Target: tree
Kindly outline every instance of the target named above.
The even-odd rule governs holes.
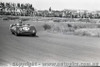
[[[34,7],[30,8],[33,10],[31,11],[35,11]]]
[[[24,9],[24,4],[21,4],[21,9]]]
[[[49,11],[53,11],[52,10],[50,6]]]
[[[21,7],[20,3],[17,3],[17,7],[20,8]]]
[[[32,8],[32,4],[30,4],[29,8]]]

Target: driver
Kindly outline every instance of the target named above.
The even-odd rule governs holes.
[[[17,24],[18,26],[22,26],[23,24],[21,19]]]

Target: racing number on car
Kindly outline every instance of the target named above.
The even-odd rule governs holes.
[[[28,31],[30,29],[27,27],[23,27],[24,30]]]

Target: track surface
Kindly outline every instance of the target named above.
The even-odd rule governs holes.
[[[12,21],[6,21],[0,20],[0,64],[6,64],[14,62],[26,62],[30,61],[37,62],[53,62],[58,61],[56,62],[62,61],[66,61],[70,62],[74,61],[79,62],[99,62],[100,60],[100,38],[90,37],[85,37],[69,35],[66,35],[54,33],[49,33],[40,29],[42,28],[38,26],[36,26],[36,28],[38,32],[36,37],[28,36],[19,36],[19,37],[12,35],[10,31],[9,30],[9,25],[14,22]],[[34,23],[37,25],[39,24]]]

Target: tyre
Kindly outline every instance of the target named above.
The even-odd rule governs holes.
[[[14,32],[10,32],[13,34],[14,34]]]
[[[19,32],[20,31],[17,31],[13,33],[17,36],[21,35],[19,33]]]
[[[14,35],[18,36],[20,35],[16,32],[15,31]]]
[[[13,33],[17,36],[21,35],[20,34],[19,28],[16,28],[16,32]]]
[[[36,36],[36,33],[35,33],[33,34],[32,35],[32,36]]]

